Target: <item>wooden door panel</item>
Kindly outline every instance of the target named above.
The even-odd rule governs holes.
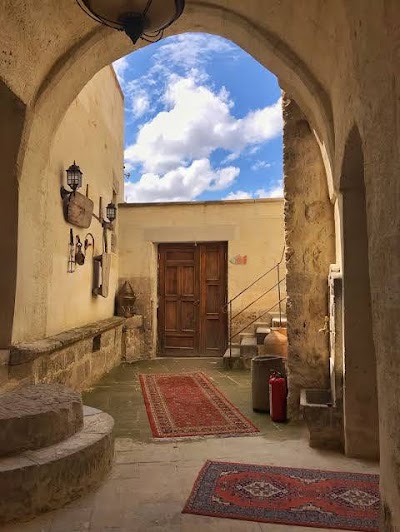
[[[165,302],[165,331],[178,331],[178,308],[177,301],[171,300]]]
[[[178,292],[178,267],[172,267],[170,266],[166,268],[165,277],[165,295],[168,296],[177,296]]]
[[[195,266],[183,266],[181,272],[181,295],[188,297],[194,297],[195,291]]]
[[[181,317],[181,330],[185,332],[190,332],[195,333],[196,329],[195,327],[196,323],[196,314],[195,307],[192,302],[182,301],[181,304],[181,309],[180,313]]]
[[[218,356],[224,353],[227,339],[227,331],[226,314],[224,310],[227,290],[226,273],[227,268],[226,259],[226,243],[203,243],[199,244],[163,244],[159,246],[159,311],[158,315],[159,345],[162,354],[171,355],[198,355]]]
[[[197,302],[199,298],[198,251],[194,244],[159,245],[159,312],[158,316],[159,338],[159,346],[162,354],[181,355],[194,355],[198,353],[198,309]]]
[[[205,333],[206,339],[206,352],[211,350],[213,355],[216,350],[219,354],[221,351],[221,328],[218,317],[213,318],[208,318],[205,325],[206,329]]]
[[[227,287],[226,266],[227,257],[226,256],[226,243],[205,243],[201,245],[200,288],[201,309],[200,314],[200,349],[203,354],[213,356],[222,355],[226,347],[227,324],[224,306],[226,302]]]
[[[219,309],[221,302],[220,287],[217,285],[208,284],[206,287],[206,314],[219,314]]]

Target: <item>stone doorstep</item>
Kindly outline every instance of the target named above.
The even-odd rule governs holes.
[[[114,422],[111,416],[95,409],[85,410],[83,429],[67,439],[54,445],[36,450],[24,452],[18,455],[0,459],[0,491],[2,495],[0,502],[0,523],[34,516],[39,513],[59,508],[98,485],[110,471],[112,464],[114,449],[112,434]],[[46,491],[42,490],[45,483]]]
[[[40,356],[53,353],[80,341],[93,337],[115,328],[124,324],[126,318],[118,317],[113,317],[108,319],[99,321],[82,327],[72,329],[68,331],[46,338],[30,342],[21,343],[11,346],[9,365],[20,365],[32,361]]]

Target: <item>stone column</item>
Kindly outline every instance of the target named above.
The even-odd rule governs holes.
[[[299,397],[301,388],[329,388],[329,359],[328,336],[319,330],[324,328],[325,318],[328,314],[328,281],[329,267],[335,260],[335,235],[333,207],[329,199],[326,174],[318,144],[306,118],[294,100],[284,94],[283,100],[284,142],[285,237],[286,242],[288,338],[289,342],[288,359],[288,383],[289,387],[288,406],[289,417],[299,418]]]

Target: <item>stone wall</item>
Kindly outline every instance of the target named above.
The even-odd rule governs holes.
[[[123,285],[126,280],[130,283],[136,296],[134,308],[136,314],[128,320],[125,327],[126,331],[125,339],[127,352],[126,359],[128,362],[139,358],[152,358],[156,352],[156,346],[155,342],[156,334],[154,322],[154,290],[151,277],[132,277],[122,277],[119,281],[119,286]],[[134,338],[139,339],[140,337],[139,346],[133,347]]]
[[[122,342],[122,360],[129,363],[148,358],[149,354],[145,336],[145,332],[143,316],[139,315],[136,315],[126,319],[123,329]]]
[[[11,349],[9,366],[3,366],[2,380],[0,382],[0,392],[7,391],[22,385],[45,383],[60,383],[78,391],[86,390],[104,374],[109,371],[120,362],[122,347],[122,330],[125,319],[117,317],[97,322],[81,328],[73,329],[64,333],[30,343],[22,343],[15,346]]]
[[[288,298],[286,307],[287,311],[289,349],[288,354],[289,384],[288,408],[290,416],[294,418],[299,417],[299,406],[300,392],[301,388],[329,388],[329,360],[328,337],[324,332],[319,332],[324,326],[325,318],[328,314],[328,277],[330,264],[335,261],[335,233],[333,208],[329,198],[325,171],[319,147],[307,120],[296,103],[285,94],[283,101],[284,139],[284,171],[286,260],[287,274],[286,283]]]

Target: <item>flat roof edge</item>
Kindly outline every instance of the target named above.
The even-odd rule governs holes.
[[[283,202],[284,198],[269,198],[247,199],[225,200],[196,201],[172,202],[127,202],[119,203],[119,207],[127,208],[134,207],[144,207],[187,206],[221,205],[244,204],[271,203],[276,203]]]

